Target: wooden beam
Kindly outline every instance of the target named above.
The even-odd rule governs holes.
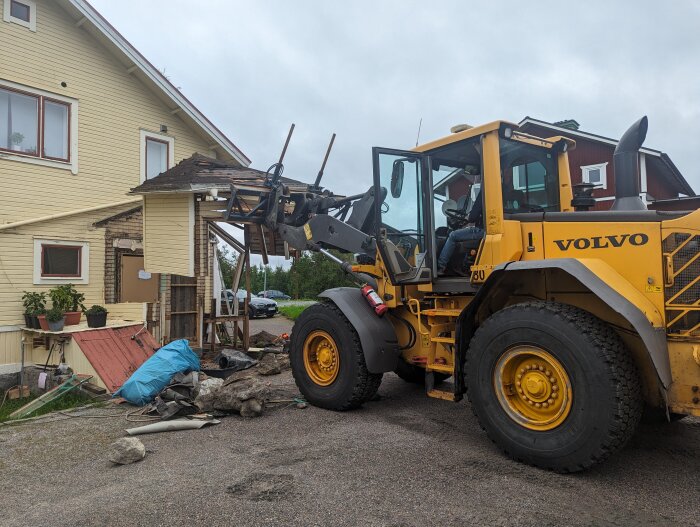
[[[268,252],[267,247],[267,243],[263,226],[259,224],[257,224],[258,231],[261,238],[261,253],[264,266],[269,264]]]

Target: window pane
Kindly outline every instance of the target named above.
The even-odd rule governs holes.
[[[42,276],[55,276],[78,277],[80,276],[81,247],[75,247],[52,245],[42,245]]]
[[[0,148],[8,150],[30,154],[37,154],[38,123],[38,98],[6,90],[0,88]]]
[[[68,159],[68,134],[69,118],[68,120],[69,109],[67,105],[45,100],[44,107],[44,156],[49,157],[63,159]]]
[[[27,5],[22,3],[15,0],[11,0],[11,9],[10,11],[11,17],[20,19],[26,22],[30,22],[30,7]]]
[[[588,172],[588,181],[591,183],[600,183],[600,169],[589,169]]]
[[[503,177],[503,205],[505,213],[514,213],[534,211],[559,211],[559,189],[556,156],[549,150],[515,141],[501,140],[501,165]]]
[[[150,179],[160,174],[168,169],[168,147],[167,143],[162,142],[150,139],[146,139],[146,179]]]

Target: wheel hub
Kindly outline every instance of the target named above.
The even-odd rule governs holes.
[[[533,346],[515,346],[502,355],[498,361],[494,373],[494,386],[500,404],[508,416],[526,428],[543,431],[552,429],[562,424],[570,412],[572,401],[571,382],[563,366],[551,353]]]
[[[303,354],[305,370],[311,380],[316,384],[322,386],[327,386],[333,383],[337,377],[339,370],[339,352],[334,340],[326,331],[318,330],[311,333],[306,337],[303,348]]]

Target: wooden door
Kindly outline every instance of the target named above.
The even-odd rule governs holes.
[[[196,340],[197,334],[197,309],[196,300],[197,286],[195,277],[187,277],[176,275],[171,275],[171,295],[170,340],[183,339]]]
[[[119,278],[119,302],[157,302],[159,297],[160,275],[147,273],[144,270],[144,257],[141,255],[121,255],[120,259]]]

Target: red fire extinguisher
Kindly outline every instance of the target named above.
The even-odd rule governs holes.
[[[377,315],[381,317],[388,309],[387,305],[383,301],[373,288],[370,285],[366,284],[360,289],[363,295],[369,304],[374,310]]]

